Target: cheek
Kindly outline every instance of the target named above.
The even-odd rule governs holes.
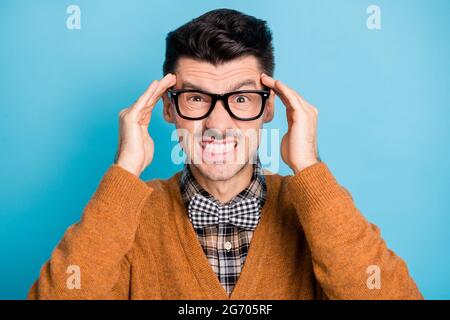
[[[254,132],[258,133],[261,128],[263,127],[263,123],[264,123],[263,117],[259,117],[261,118],[255,120],[249,121],[243,121],[238,124],[238,129],[242,131],[243,132]]]
[[[203,121],[195,121],[187,120],[182,118],[177,115],[175,118],[175,125],[178,132],[178,136],[185,141],[187,141],[184,139],[188,139],[190,143],[194,142],[194,139],[200,137],[203,131],[203,127],[204,127]]]
[[[263,119],[261,118],[256,120],[247,122],[243,122],[238,128],[241,132],[242,138],[240,139],[245,139],[247,145],[253,145],[253,149],[254,148],[259,144],[260,136],[261,131],[263,123]]]

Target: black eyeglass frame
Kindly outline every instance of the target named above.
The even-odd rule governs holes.
[[[170,99],[174,101],[176,110],[179,116],[184,119],[189,120],[201,120],[207,118],[212,112],[216,105],[217,101],[222,101],[225,108],[231,117],[241,121],[251,121],[259,118],[263,113],[265,108],[266,102],[269,97],[270,93],[270,89],[268,87],[267,90],[245,90],[235,91],[223,94],[215,94],[200,90],[188,89],[178,89],[180,90],[169,89]],[[228,98],[231,96],[240,93],[257,93],[261,96],[262,100],[262,105],[259,114],[253,117],[249,118],[243,118],[235,115],[229,106],[228,102]],[[206,114],[200,117],[189,117],[182,114],[178,102],[179,93],[190,92],[205,94],[212,98],[211,105],[209,109]]]

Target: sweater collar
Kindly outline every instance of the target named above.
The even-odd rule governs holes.
[[[169,192],[175,196],[174,209],[171,218],[176,226],[179,242],[194,274],[203,290],[204,294],[210,299],[232,299],[245,300],[256,294],[257,286],[257,277],[254,271],[267,263],[267,250],[271,236],[272,230],[271,226],[275,224],[275,219],[277,219],[277,213],[274,207],[280,186],[280,182],[276,175],[268,174],[265,178],[267,188],[265,204],[261,212],[261,218],[254,232],[245,263],[238,280],[230,296],[229,297],[210,265],[198,240],[197,235],[188,216],[185,212],[186,209],[183,203],[179,183],[182,172],[179,172],[171,178],[171,188]]]

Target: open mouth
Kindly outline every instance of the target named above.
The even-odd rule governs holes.
[[[224,162],[228,159],[230,160],[235,158],[231,158],[234,154],[237,147],[238,143],[235,139],[218,140],[206,138],[201,140],[200,145],[202,149],[202,157],[205,162]]]

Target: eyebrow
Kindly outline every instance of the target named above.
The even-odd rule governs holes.
[[[257,86],[255,81],[251,79],[247,79],[247,80],[242,81],[228,88],[229,92],[235,91],[243,87],[244,86],[252,86],[256,89]],[[208,92],[208,90],[206,90],[188,81],[183,81],[181,85],[181,89],[190,89],[204,91]]]

